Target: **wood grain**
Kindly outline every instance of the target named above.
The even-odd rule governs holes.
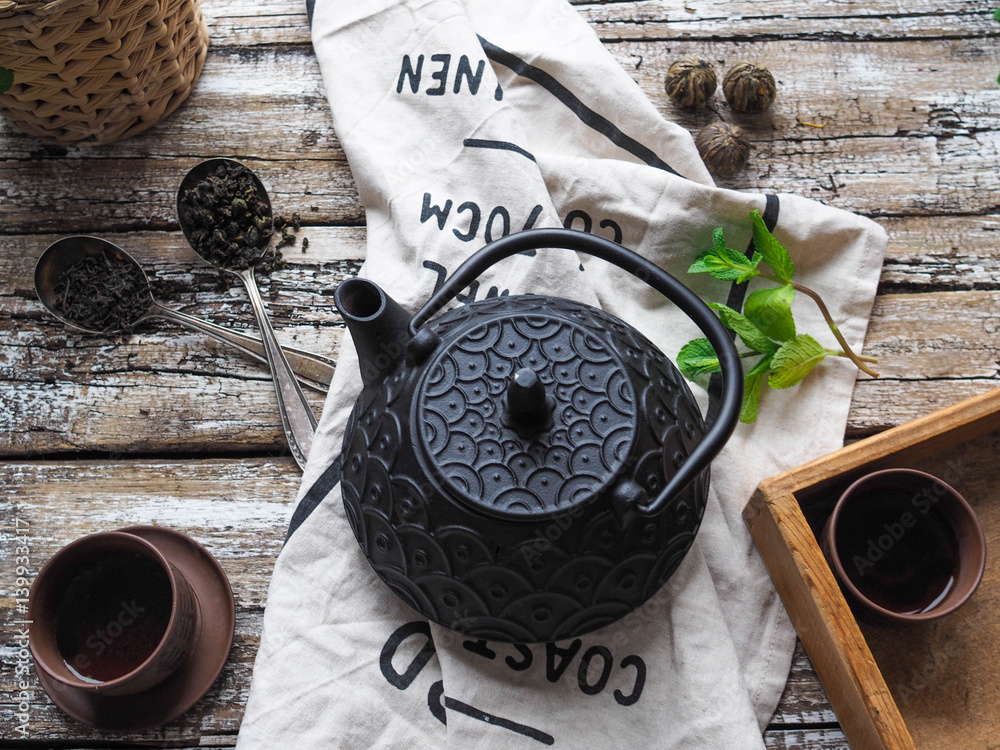
[[[1000,99],[988,60],[1000,54],[1000,40],[918,40],[906,45],[884,42],[757,42],[751,56],[777,73],[780,83],[779,98],[767,113],[734,118],[722,102],[718,113],[748,129],[756,148],[747,170],[719,184],[731,188],[797,193],[870,216],[995,214],[999,177],[993,161],[982,157],[999,151],[995,112]],[[64,181],[65,161],[84,157],[79,148],[46,148],[0,124],[0,140],[7,155],[0,168],[0,218],[6,232],[97,231],[176,227],[175,192],[181,178],[201,157],[164,154],[224,154],[236,156],[261,173],[278,211],[298,211],[309,224],[361,224],[364,214],[348,165],[335,135],[315,57],[307,46],[214,50],[193,93],[182,109],[150,132],[112,146],[71,182]],[[667,66],[682,53],[697,53],[730,63],[749,53],[743,44],[723,42],[684,48],[647,40],[615,44],[613,52],[665,116],[694,131],[719,116],[712,112],[693,114],[676,109],[666,97],[662,83]],[[247,106],[245,94],[261,81],[268,81],[268,93]],[[933,60],[933,65],[913,70],[913,60]],[[810,74],[802,74],[801,59],[811,60]],[[816,74],[823,69],[851,74]]]
[[[32,250],[45,244],[23,241],[27,256],[20,263],[0,256],[0,268],[17,268],[10,274],[21,287],[0,313],[0,333],[8,338],[0,358],[0,395],[10,410],[0,414],[0,451],[13,456],[78,450],[150,453],[157,450],[194,454],[207,445],[218,451],[267,452],[283,449],[283,436],[266,370],[259,364],[202,335],[177,330],[157,321],[125,341],[71,332],[50,317],[33,297],[28,281]],[[848,435],[853,438],[871,434],[995,387],[1000,359],[1000,292],[976,290],[884,295],[877,300],[864,351],[879,357],[880,379],[859,378],[849,416]],[[355,262],[332,261],[298,265],[276,275],[268,290],[276,294],[270,304],[282,342],[335,356],[342,333],[342,322],[332,305],[331,290],[356,267]],[[220,323],[241,327],[252,325],[248,304],[240,289],[216,290],[216,272],[208,269],[192,274],[167,259],[168,247],[160,246],[151,263],[163,281],[185,286],[179,308]],[[794,398],[794,391],[770,391],[763,396],[766,400]],[[321,394],[309,393],[315,408],[321,408]],[[142,244],[122,241],[126,248]]]
[[[96,233],[122,245],[150,271],[155,294],[169,305],[236,328],[253,329],[247,298],[195,258],[177,231],[174,193],[186,169],[210,155],[240,157],[262,175],[278,212],[299,212],[311,247],[288,250],[289,267],[263,284],[281,340],[323,353],[335,353],[343,331],[330,294],[364,260],[365,214],[333,124],[301,0],[201,0],[212,38],[206,68],[189,100],[168,119],[138,138],[98,149],[46,147],[0,121],[0,458],[0,518],[7,523],[21,513],[39,530],[34,564],[72,538],[98,525],[158,521],[191,532],[218,555],[238,592],[237,640],[230,663],[209,696],[184,718],[159,732],[108,738],[66,720],[40,692],[31,707],[39,727],[37,747],[233,746],[245,702],[269,576],[299,477],[285,447],[264,369],[206,337],[154,320],[127,341],[75,334],[53,320],[35,298],[31,284],[34,259],[52,240],[69,233]],[[724,188],[795,193],[874,217],[891,238],[865,348],[881,358],[882,379],[857,381],[846,437],[869,436],[997,387],[1000,195],[1000,92],[996,85],[1000,32],[988,0],[843,1],[839,0],[573,0],[575,7],[663,115],[693,132],[721,117],[748,129],[756,147],[747,170],[720,183]],[[779,79],[779,98],[764,115],[737,116],[717,93],[711,109],[697,114],[676,109],[662,90],[666,68],[683,53],[711,59],[720,71],[746,57],[768,66]],[[766,741],[767,748],[848,748],[809,660],[800,649]],[[0,670],[0,738],[11,738],[10,673]],[[0,554],[0,622],[10,623],[9,555]],[[10,664],[10,644],[0,642],[0,662]]]
[[[901,6],[897,3],[842,3],[835,0],[812,0],[807,3],[789,0],[686,0],[681,4],[664,0],[571,0],[580,14],[590,23],[600,38],[608,44],[625,39],[687,40],[745,40],[761,38],[851,40],[934,38],[989,38],[998,34],[990,16],[994,7],[982,0],[947,0],[937,3],[920,0]],[[263,9],[247,0],[202,0],[202,7],[209,21],[212,46],[296,45],[310,42],[304,5],[296,0],[273,1]]]
[[[198,743],[203,735],[236,735],[247,697],[271,572],[285,534],[301,473],[290,458],[241,460],[12,462],[0,465],[0,521],[5,531],[5,550],[13,550],[12,542],[27,543],[31,577],[56,550],[82,535],[138,524],[163,525],[190,535],[205,546],[219,562],[231,582],[237,606],[236,638],[225,669],[207,696],[189,712],[165,728],[129,735],[128,742]],[[101,741],[106,735],[68,720],[40,689],[33,672],[29,675],[31,740],[38,742]],[[18,617],[10,586],[14,579],[14,556],[6,552],[0,560],[0,622],[5,634],[14,634]],[[16,694],[13,669],[3,669],[0,680],[0,737],[14,738],[17,719],[10,699]],[[0,656],[5,665],[15,664],[13,637],[3,639]]]

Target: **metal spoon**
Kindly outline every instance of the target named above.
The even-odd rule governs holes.
[[[177,206],[180,226],[191,247],[207,261],[218,268],[239,278],[247,292],[260,330],[265,352],[275,385],[279,412],[292,455],[301,467],[305,466],[317,425],[317,421],[296,380],[293,371],[278,342],[255,280],[253,266],[245,269],[232,268],[219,264],[201,252],[193,238],[195,228],[191,224],[183,199],[196,185],[207,178],[221,166],[232,163],[241,166],[251,175],[258,197],[266,203],[270,215],[270,201],[264,186],[253,172],[238,162],[228,159],[210,159],[197,165],[190,170],[182,181],[177,194]]]
[[[112,256],[116,261],[130,263],[137,269],[145,283],[145,290],[148,294],[148,304],[144,312],[127,322],[132,329],[147,319],[158,318],[171,320],[189,328],[209,335],[242,351],[257,360],[267,363],[263,342],[259,339],[163,306],[153,297],[147,276],[136,260],[119,246],[101,238],[86,236],[69,236],[56,241],[43,252],[35,267],[35,288],[39,298],[51,314],[68,326],[88,333],[110,335],[126,334],[126,328],[100,329],[89,327],[79,320],[68,317],[59,310],[54,289],[56,282],[66,270],[84,257]],[[326,392],[336,364],[329,358],[285,346],[285,353],[300,382],[319,391]]]

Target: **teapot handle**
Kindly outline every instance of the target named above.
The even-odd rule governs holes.
[[[735,428],[741,410],[744,381],[740,359],[730,335],[709,307],[697,296],[674,277],[652,262],[621,245],[599,236],[575,230],[552,228],[526,230],[508,235],[485,246],[466,260],[412,318],[409,329],[411,336],[428,320],[488,268],[505,258],[524,251],[549,247],[574,250],[595,256],[615,265],[644,281],[662,294],[690,317],[707,337],[719,358],[723,376],[723,387],[719,412],[703,438],[655,499],[636,508],[642,515],[653,515],[659,512],[671,498],[685,489],[710,463],[721,450]]]

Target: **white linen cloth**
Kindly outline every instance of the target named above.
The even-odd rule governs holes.
[[[346,335],[299,495],[292,531],[274,569],[253,683],[237,746],[242,750],[290,748],[533,748],[548,744],[561,747],[757,749],[786,681],[795,635],[740,515],[759,480],[841,446],[856,370],[848,361],[831,358],[795,389],[765,392],[756,424],[740,426],[712,468],[711,491],[701,530],[679,569],[654,598],[612,626],[575,640],[529,646],[469,640],[428,622],[397,599],[371,570],[346,521],[338,481],[343,428],[362,386],[354,346]],[[686,130],[666,121],[565,0],[316,0],[311,29],[336,127],[367,212],[367,256],[362,272],[413,313],[444,276],[487,241],[529,226],[568,226],[609,236],[661,265],[707,300],[725,302],[730,288],[722,281],[684,273],[699,252],[712,246],[712,229],[723,226],[731,248],[746,248],[751,238],[750,209],[778,209],[775,233],[796,262],[796,279],[821,291],[851,346],[862,345],[887,240],[872,221],[792,195],[771,198],[715,188]],[[681,313],[638,280],[612,266],[565,250],[541,250],[532,257],[518,255],[493,268],[468,297],[531,291],[572,298],[603,308],[638,328],[673,359],[684,342],[701,335]],[[836,347],[813,303],[803,297],[794,306],[799,328]],[[705,408],[705,389],[692,386]]]

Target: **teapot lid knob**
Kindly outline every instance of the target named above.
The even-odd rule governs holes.
[[[507,389],[507,403],[510,416],[512,420],[518,427],[525,428],[540,426],[548,422],[552,406],[547,401],[545,388],[534,369],[523,367],[514,372]]]

